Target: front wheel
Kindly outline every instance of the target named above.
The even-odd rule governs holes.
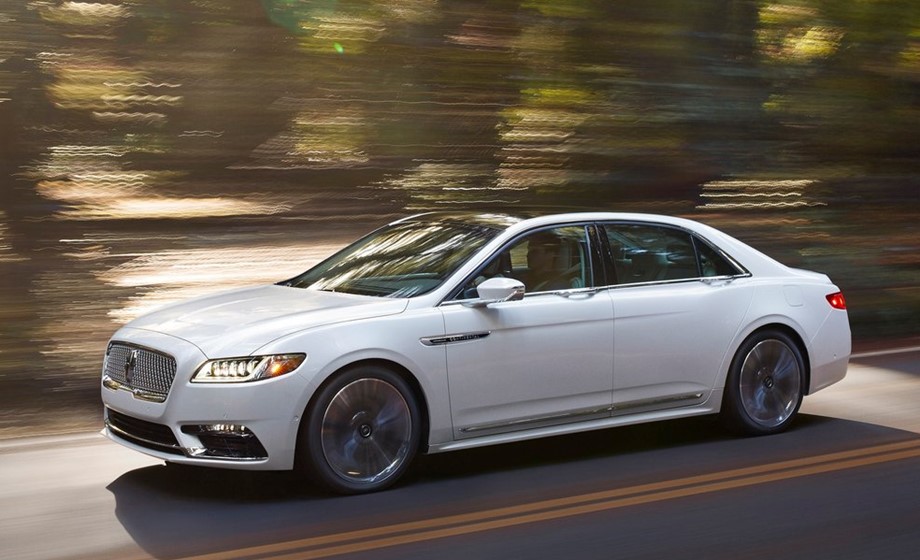
[[[363,366],[340,374],[320,390],[306,417],[299,444],[302,462],[319,483],[336,493],[353,494],[381,490],[393,484],[408,468],[418,449],[420,430],[420,412],[411,388],[400,376],[387,369],[374,366]]]
[[[791,424],[801,405],[804,392],[805,367],[801,352],[797,343],[784,333],[777,330],[766,330],[754,334],[743,343],[733,359],[726,384],[722,416],[728,427],[734,431],[752,435],[761,435],[775,433],[785,430]]]

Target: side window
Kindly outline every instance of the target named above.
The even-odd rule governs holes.
[[[481,282],[494,277],[510,277],[523,282],[527,293],[583,288],[591,286],[591,268],[586,230],[584,226],[568,226],[542,230],[526,235],[499,252],[464,285],[459,297],[464,298],[477,298],[476,288]]]
[[[689,233],[676,229],[661,226],[630,224],[609,224],[605,226],[618,284],[638,283],[696,278],[700,276],[693,242]]]
[[[700,259],[700,268],[702,277],[725,276],[732,276],[742,273],[737,267],[721,254],[706,243],[698,239],[694,239]]]

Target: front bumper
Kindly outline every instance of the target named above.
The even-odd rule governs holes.
[[[260,470],[284,470],[293,468],[296,441],[300,420],[308,398],[308,381],[296,371],[278,378],[240,384],[190,383],[191,376],[208,358],[196,346],[184,340],[155,332],[125,328],[112,337],[117,343],[153,349],[176,358],[176,374],[166,397],[161,403],[146,399],[127,388],[103,382],[101,393],[105,409],[105,427],[102,433],[114,441],[127,447],[170,462],[228,468]]]

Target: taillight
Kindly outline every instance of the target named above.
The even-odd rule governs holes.
[[[842,310],[846,310],[846,302],[844,296],[841,291],[835,293],[829,294],[825,297],[829,303],[833,308]]]

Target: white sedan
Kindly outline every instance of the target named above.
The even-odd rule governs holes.
[[[729,427],[746,434],[773,434],[790,426],[804,397],[844,378],[852,344],[844,297],[826,275],[787,267],[733,238],[698,221],[644,214],[576,213],[521,219],[505,215],[432,213],[402,219],[370,233],[297,277],[275,284],[231,291],[172,305],[138,318],[116,332],[107,346],[102,375],[106,435],[115,442],[173,463],[230,468],[276,470],[294,469],[335,492],[354,493],[384,489],[398,480],[418,452],[434,453],[665,419],[719,413]]]

